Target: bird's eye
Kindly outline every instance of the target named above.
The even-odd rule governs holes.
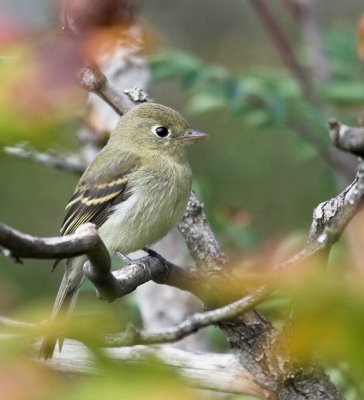
[[[153,132],[158,136],[162,138],[163,138],[167,137],[170,133],[169,129],[165,127],[162,126],[158,126],[153,128]]]

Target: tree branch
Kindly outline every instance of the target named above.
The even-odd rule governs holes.
[[[225,264],[227,260],[224,251],[216,239],[205,215],[203,203],[198,199],[194,193],[192,192],[182,221],[178,227],[185,240],[191,254],[196,264],[202,271],[210,273],[214,271],[221,271],[221,266]]]
[[[193,314],[177,325],[172,327],[154,331],[141,330],[130,324],[126,330],[117,334],[105,334],[101,341],[103,347],[121,347],[139,345],[163,344],[176,342],[201,329],[215,324],[219,322],[231,320],[255,306],[268,291],[267,287],[263,287],[254,291],[243,298],[225,306],[212,310]],[[35,324],[23,322],[0,316],[0,326],[17,331],[33,331],[38,335],[45,323]],[[83,338],[73,333],[68,338],[80,340],[82,343]],[[67,332],[64,333],[67,337]]]
[[[289,2],[286,0],[287,6],[291,9],[292,13],[296,18],[298,23],[301,25],[302,35],[304,42],[309,54],[309,60],[312,78],[315,83],[321,84],[328,81],[331,75],[331,70],[325,49],[322,30],[318,20],[317,0],[290,0]]]
[[[68,258],[86,254],[95,267],[101,270],[110,268],[110,258],[106,248],[98,235],[94,224],[88,223],[79,227],[74,234],[65,236],[45,238],[37,237],[22,233],[4,224],[0,224],[0,245],[9,251],[18,258],[56,259],[59,258]]]
[[[163,344],[176,342],[201,329],[215,324],[219,322],[231,320],[255,306],[268,291],[267,287],[263,287],[254,291],[243,298],[225,306],[212,310],[193,314],[180,323],[175,326],[157,331],[153,331],[141,330],[130,324],[126,330],[117,334],[105,334],[101,342],[104,347],[121,347],[139,345]],[[38,328],[42,328],[43,324],[35,324],[23,322],[0,316],[0,325],[7,328],[18,331],[27,331],[32,330],[39,334]],[[72,332],[72,336],[67,337],[82,341],[83,337],[79,337]]]
[[[110,334],[105,337],[103,343],[107,347],[114,347],[127,346],[139,344],[158,344],[175,342],[197,331],[202,328],[224,321],[236,318],[239,315],[255,306],[257,302],[261,301],[262,296],[266,294],[268,289],[263,287],[235,302],[213,310],[194,314],[189,317],[176,326],[162,330],[154,332],[139,330],[132,326],[124,332],[117,334]]]
[[[48,166],[58,169],[78,174],[82,174],[86,168],[87,164],[79,155],[75,154],[64,154],[47,152],[47,153],[37,151],[31,148],[30,146],[22,144],[18,144],[17,146],[9,147],[11,146],[4,147],[5,153],[15,156],[21,159],[27,160]]]
[[[329,122],[330,134],[333,144],[341,150],[347,152],[349,152],[360,157],[364,157],[364,127],[351,127],[340,123],[334,119],[330,119]]]
[[[91,66],[82,68],[79,75],[79,83],[86,91],[95,93],[108,104],[112,107],[117,114],[122,115],[128,111],[136,105],[126,94],[117,91],[113,86],[107,79],[95,63]]]
[[[158,360],[178,371],[182,376],[186,378],[187,382],[191,387],[229,393],[255,396],[262,399],[270,399],[270,393],[256,383],[254,377],[240,366],[233,355],[227,354],[203,353],[193,353],[169,347],[134,346],[117,349],[110,349],[106,350],[108,355],[113,358],[125,362],[144,362],[152,363]],[[46,362],[39,360],[40,363],[56,370],[68,373],[85,374],[94,374],[98,372],[94,362],[84,346],[78,342],[69,340],[65,340],[62,353],[56,352],[51,360]]]
[[[352,219],[362,208],[362,203],[364,196],[364,160],[359,157],[357,174],[353,182],[338,195],[331,199],[321,203],[314,209],[313,214],[312,223],[305,248],[297,254],[275,268],[279,270],[289,267],[294,264],[301,263],[311,257],[322,251],[328,251],[331,247],[340,237],[346,227]],[[342,142],[338,139],[337,143],[338,147],[346,146],[345,137]],[[354,129],[359,132],[359,128]]]

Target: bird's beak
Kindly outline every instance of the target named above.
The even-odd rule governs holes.
[[[208,138],[208,134],[195,130],[191,130],[178,138],[184,141],[191,141],[203,139],[207,139]]]

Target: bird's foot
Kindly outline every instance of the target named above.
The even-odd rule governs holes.
[[[166,259],[157,252],[154,250],[146,247],[142,250],[148,254],[148,256],[137,259],[132,259],[117,251],[116,254],[125,264],[126,265],[135,264],[143,268],[143,270],[148,270],[150,267],[150,259],[148,259],[148,257],[152,257],[158,259],[164,265],[168,265],[168,263]]]
[[[137,259],[133,259],[125,255],[118,251],[117,250],[116,254],[124,263],[126,265],[134,264],[139,266],[143,268],[143,270],[144,270],[148,269],[147,262],[145,258],[145,257]]]
[[[119,257],[127,266],[127,264],[131,264],[135,261],[118,251],[116,253],[117,257]]]
[[[163,263],[166,264],[167,262],[165,258],[157,252],[155,250],[145,247],[144,246],[143,251],[144,251],[151,257],[157,258],[159,260]]]

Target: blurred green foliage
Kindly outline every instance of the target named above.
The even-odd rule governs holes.
[[[364,95],[362,79],[364,67],[357,57],[354,30],[341,30],[327,34],[326,41],[328,62],[332,71],[330,79],[312,87],[316,102],[308,101],[302,89],[289,72],[270,67],[256,67],[237,73],[232,73],[222,66],[210,65],[187,53],[166,50],[151,56],[150,63],[154,79],[158,82],[172,81],[177,83],[187,97],[187,111],[192,118],[207,126],[212,135],[209,149],[201,148],[193,161],[202,172],[197,177],[197,189],[202,188],[202,195],[215,210],[212,216],[215,226],[223,230],[222,238],[227,235],[227,245],[255,246],[268,235],[281,233],[302,227],[303,215],[308,225],[310,213],[315,203],[306,197],[314,193],[315,199],[328,197],[335,191],[334,172],[322,163],[317,144],[322,150],[330,145],[326,119],[334,115],[344,119],[348,123],[354,123]],[[255,219],[252,227],[237,230],[235,218],[225,218],[225,223],[221,223],[225,217],[245,208],[251,211]],[[281,209],[280,222],[262,225],[259,214],[276,214],[274,199],[277,195]],[[264,207],[254,207],[247,195],[241,193],[245,190],[254,191],[254,204],[265,202],[261,197],[260,186],[264,187],[271,204]],[[280,187],[284,180],[300,182],[297,201],[290,185]],[[204,169],[201,165],[208,155],[213,156],[217,164],[208,163]],[[255,184],[243,182],[247,173],[255,179]],[[300,202],[301,212],[294,214],[293,209]],[[234,191],[236,200],[230,200],[230,190]],[[269,175],[263,174],[266,166],[269,170]],[[316,170],[316,175],[309,172],[312,167]],[[233,231],[237,237],[235,241],[231,236]],[[292,170],[292,177],[288,177],[288,170]],[[289,204],[284,205],[286,196]],[[240,182],[233,178],[240,177]],[[226,213],[221,210],[227,207]]]
[[[306,99],[297,81],[286,71],[269,67],[255,67],[249,71],[245,71],[239,74],[233,74],[224,68],[219,66],[206,64],[194,56],[186,53],[170,51],[163,51],[151,57],[150,62],[154,79],[158,81],[170,79],[176,80],[188,96],[188,111],[192,114],[210,113],[222,110],[229,113],[229,118],[239,118],[244,126],[257,129],[268,128],[283,128],[290,125],[292,119],[305,119],[309,116],[312,123],[311,128],[314,134],[328,137],[324,130],[326,114],[322,111],[329,107],[346,105],[352,107],[362,105],[364,93],[362,77],[364,72],[364,65],[358,58],[356,50],[355,30],[341,30],[328,33],[326,40],[326,45],[331,73],[331,78],[327,82],[323,82],[316,86],[318,101],[325,103],[325,108],[319,108]]]

